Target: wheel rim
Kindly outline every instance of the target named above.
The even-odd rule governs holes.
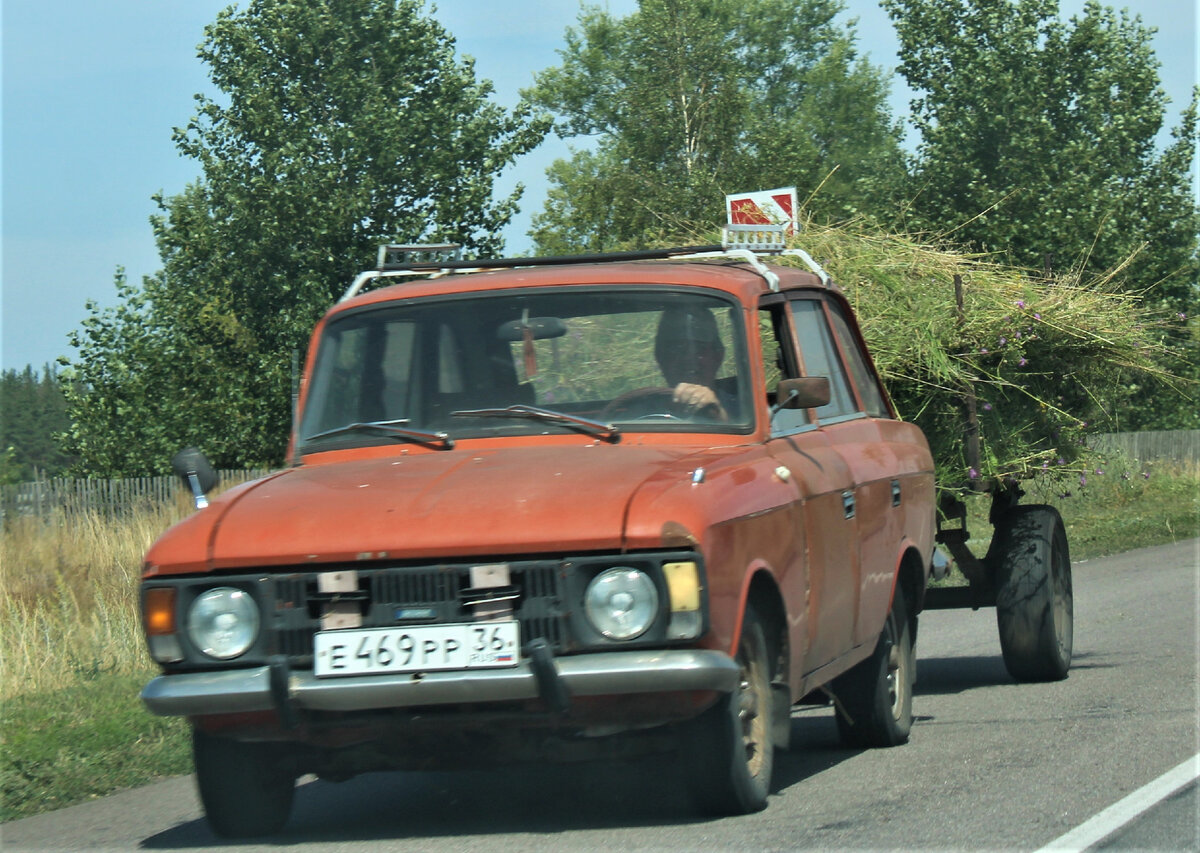
[[[751,776],[758,776],[762,769],[764,758],[762,745],[765,741],[765,721],[760,709],[766,698],[761,695],[762,680],[756,662],[748,658],[745,647],[749,644],[743,643],[738,655],[741,674],[738,702],[738,717],[746,763]]]
[[[885,677],[885,683],[893,719],[899,720],[901,715],[904,701],[905,679],[905,662],[900,645],[897,641],[897,633],[894,615],[889,617],[887,623],[887,641],[889,649],[887,659],[887,671]]]

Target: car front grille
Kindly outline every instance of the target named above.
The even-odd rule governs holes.
[[[522,644],[542,638],[557,652],[563,652],[567,633],[563,591],[563,568],[555,561],[508,562],[508,584],[500,587],[472,587],[470,565],[353,568],[356,589],[339,592],[320,592],[317,572],[271,575],[259,578],[269,654],[284,655],[294,667],[310,667],[314,633],[324,628],[324,616],[334,604],[357,613],[362,628],[466,622],[486,617],[486,612],[500,607],[503,618],[516,618],[520,623]]]

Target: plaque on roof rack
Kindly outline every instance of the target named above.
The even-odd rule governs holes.
[[[434,263],[444,261],[457,261],[462,259],[462,244],[454,243],[416,243],[412,244],[388,244],[380,246],[378,252],[378,269],[384,269],[391,266],[420,263]]]

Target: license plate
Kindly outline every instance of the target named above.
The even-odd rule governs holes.
[[[519,622],[504,621],[317,632],[314,642],[314,674],[319,677],[508,667],[516,666],[519,661]]]

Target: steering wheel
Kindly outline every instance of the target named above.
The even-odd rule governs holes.
[[[600,419],[606,421],[616,419],[623,415],[627,419],[639,420],[652,418],[681,419],[677,411],[679,407],[674,401],[674,389],[667,387],[645,387],[623,393],[608,403],[601,412]]]

